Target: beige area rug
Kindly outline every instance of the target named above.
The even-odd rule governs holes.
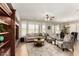
[[[26,43],[28,54],[30,56],[72,56],[73,55],[72,52],[68,51],[62,51],[61,49],[54,45],[47,42],[46,43],[45,41],[44,46],[40,47],[36,47],[35,48],[34,43]]]

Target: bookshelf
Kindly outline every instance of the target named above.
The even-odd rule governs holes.
[[[8,34],[10,32],[3,32],[1,33],[0,34],[1,35]]]
[[[15,42],[16,40],[15,46],[17,47],[20,41],[19,34],[19,22],[16,21],[15,23],[16,33],[16,39]]]
[[[0,42],[0,55],[3,56],[4,56],[8,53],[9,56],[15,56],[15,45],[16,35],[15,37],[16,32],[14,31],[16,31],[15,24],[15,12],[16,10],[10,7],[8,4],[4,3],[0,3],[0,24],[3,24],[3,28],[4,26],[5,31],[0,32],[0,36],[4,37],[4,40]]]

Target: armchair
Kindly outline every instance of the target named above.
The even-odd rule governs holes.
[[[49,36],[48,35],[46,41],[50,43],[52,43],[52,38]]]
[[[71,35],[66,35],[63,40],[56,40],[56,43],[58,47],[62,48],[63,52],[64,50],[65,49],[72,49],[72,51],[74,51],[74,47],[73,49],[74,43],[74,37],[71,33]]]

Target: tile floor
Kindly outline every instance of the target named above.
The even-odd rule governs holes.
[[[56,46],[52,44],[46,42],[45,41],[44,46],[40,47],[36,47],[35,48],[34,43],[26,43],[27,47],[26,45],[27,48],[28,54],[30,56],[72,56],[73,55],[72,52],[68,51],[64,51],[64,52],[59,48]]]
[[[43,47],[39,47],[39,48],[34,46],[34,43],[21,43],[17,46],[16,51],[16,56],[70,56],[74,55],[75,56],[79,56],[79,41],[77,41],[74,47],[74,53],[72,55],[72,52],[68,51],[64,51],[64,52],[59,48],[54,45],[48,44],[50,43],[45,42],[45,45]]]
[[[18,56],[28,56],[27,48],[26,43],[19,43],[19,44],[16,48],[15,55]]]
[[[73,52],[74,56],[79,56],[79,41],[77,41],[74,46],[74,54]]]

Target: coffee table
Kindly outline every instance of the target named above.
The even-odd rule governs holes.
[[[34,38],[34,45],[37,46],[43,46],[44,45],[44,41],[45,39],[44,38],[39,36],[39,38],[38,36],[35,40]]]

